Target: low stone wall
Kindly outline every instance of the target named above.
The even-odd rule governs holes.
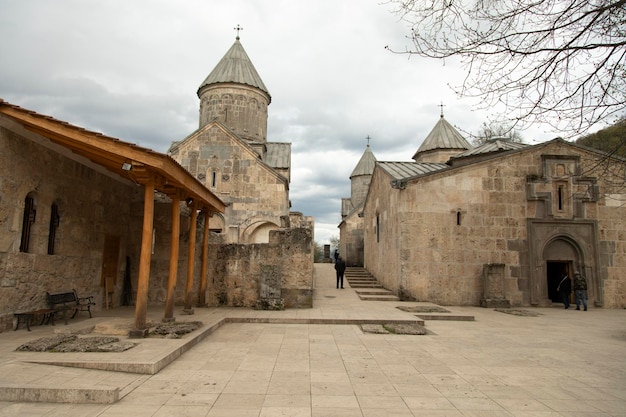
[[[312,308],[313,258],[313,241],[312,230],[308,228],[295,228],[293,229],[282,229],[270,232],[270,242],[266,244],[221,244],[213,239],[209,247],[209,265],[206,301],[209,306],[255,307],[259,298],[259,283],[263,268],[271,266],[273,271],[280,277],[281,293],[285,308]]]

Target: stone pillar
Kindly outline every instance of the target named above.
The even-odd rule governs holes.
[[[505,264],[485,264],[483,267],[483,296],[480,301],[480,306],[490,308],[510,308],[511,306],[510,300],[506,299],[505,278]]]
[[[259,310],[284,310],[284,301],[281,295],[281,278],[280,267],[273,265],[260,265],[259,290],[259,299],[257,300],[256,307]]]
[[[328,263],[331,262],[330,251],[330,246],[329,244],[325,244],[323,248],[323,261],[324,263]]]

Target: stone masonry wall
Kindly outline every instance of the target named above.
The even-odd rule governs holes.
[[[101,310],[104,299],[104,291],[101,285],[101,275],[104,238],[106,234],[120,236],[120,252],[126,253],[128,242],[127,237],[130,227],[128,202],[138,197],[136,192],[138,187],[120,181],[93,168],[69,159],[50,149],[51,144],[44,141],[39,144],[0,127],[0,330],[11,327],[13,312],[44,308],[46,304],[45,293],[76,289],[80,296],[94,295],[97,304],[93,310]],[[21,233],[25,199],[28,194],[34,197],[36,214],[32,229],[28,253],[20,252]],[[56,234],[54,255],[47,254],[51,207],[53,203],[57,203],[60,219]],[[121,258],[117,281],[121,286],[124,262]]]
[[[205,88],[201,93],[200,108],[200,128],[214,120],[222,122],[242,138],[254,142],[265,142],[267,137],[268,101],[267,96],[257,89],[243,85],[233,84],[229,86],[216,85]]]
[[[282,296],[285,300],[285,308],[310,308],[312,304],[313,250],[312,228],[295,228],[293,229],[282,229],[270,232],[270,242],[266,244],[226,244],[214,243],[210,245],[209,256],[211,260],[209,267],[207,291],[207,305],[216,306],[220,305],[240,307],[254,307],[259,297],[259,279],[262,265],[273,265],[280,271]]]
[[[347,266],[351,267],[356,266],[363,267],[363,218],[359,217],[358,213],[354,213],[344,219],[340,227],[340,255],[345,261]]]
[[[527,219],[546,215],[538,202],[528,200],[526,190],[528,178],[542,177],[542,154],[573,155],[585,161],[591,155],[582,150],[556,142],[507,156],[410,181],[405,190],[394,190],[388,184],[390,178],[377,169],[366,205],[365,218],[365,265],[384,286],[404,297],[447,305],[478,305],[483,292],[482,276],[484,264],[505,264],[505,292],[513,305],[529,305],[529,273],[533,266],[529,264]],[[626,207],[616,201],[623,201],[624,189],[610,189],[605,167],[596,163],[594,168],[585,172],[585,177],[598,178],[599,196],[598,202],[583,199],[581,208],[573,211],[574,215],[583,215],[586,220],[596,221],[598,230],[599,266],[598,274],[604,293],[606,307],[623,307],[626,302]],[[376,216],[380,221],[378,243],[376,233]]]
[[[287,182],[268,167],[258,162],[258,154],[236,142],[234,138],[216,125],[200,131],[196,137],[179,145],[172,155],[179,163],[193,175],[198,177],[204,184],[228,205],[224,218],[226,222],[226,234],[231,243],[241,243],[240,238],[244,236],[245,230],[256,222],[270,222],[278,228],[282,226],[280,217],[289,215],[289,207]]]

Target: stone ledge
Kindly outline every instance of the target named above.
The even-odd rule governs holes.
[[[416,316],[424,320],[431,320],[454,321],[474,321],[476,317],[472,316],[459,315],[449,314],[442,315],[436,314],[420,314]]]
[[[74,388],[69,387],[59,388],[52,388],[40,386],[4,386],[0,388],[0,401],[25,402],[44,402],[61,403],[84,404],[113,404],[119,400],[119,388],[115,387],[105,388],[100,387],[96,388],[82,388],[78,387]]]

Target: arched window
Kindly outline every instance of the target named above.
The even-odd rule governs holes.
[[[53,203],[51,207],[50,223],[49,227],[48,242],[48,254],[52,255],[54,252],[55,246],[56,232],[60,223],[60,218],[57,204]]]
[[[22,231],[21,241],[20,248],[20,252],[28,253],[30,244],[31,226],[35,223],[36,213],[35,205],[33,196],[29,194],[26,196],[23,216]]]
[[[379,242],[380,242],[380,218],[379,213],[376,213],[376,241]]]

